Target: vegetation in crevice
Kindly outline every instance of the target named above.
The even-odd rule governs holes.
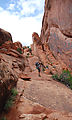
[[[6,117],[2,117],[1,120],[7,120]]]
[[[4,109],[7,113],[13,104],[17,94],[18,94],[17,90],[14,88],[12,89],[11,90],[11,94],[7,101],[6,102],[5,107],[4,105]]]
[[[21,55],[22,53],[22,52],[21,48],[17,48],[17,50]]]

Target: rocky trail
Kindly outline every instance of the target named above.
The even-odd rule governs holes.
[[[31,67],[32,72],[30,72],[29,68],[26,68],[24,74],[28,74],[29,78],[30,76],[31,78],[29,81],[25,80],[19,78],[18,81],[17,85],[18,95],[16,99],[15,103],[12,107],[9,113],[5,115],[7,118],[7,120],[72,120],[72,91],[64,85],[60,83],[53,80],[51,75],[48,75],[43,72],[41,72],[41,77],[39,77],[36,69],[34,63],[35,65],[35,62],[38,58],[34,56],[35,57],[28,58],[30,69]]]

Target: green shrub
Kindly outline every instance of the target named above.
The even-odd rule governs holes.
[[[70,72],[71,71],[66,70],[65,69],[59,77],[57,74],[56,74],[52,76],[53,79],[61,82],[72,89],[72,76]]]
[[[10,109],[13,104],[13,100],[9,100],[11,99],[7,100],[7,101],[4,107],[4,110],[7,111]]]
[[[53,77],[52,78],[55,80],[59,80],[58,75],[56,74],[51,76]]]
[[[71,89],[72,86],[72,76],[70,72],[71,71],[66,70],[68,71],[64,70],[60,76],[59,78],[61,82],[62,82],[66,85],[70,86]]]
[[[6,117],[2,117],[4,118],[1,118],[1,120],[7,120]]]
[[[21,55],[22,53],[21,48],[17,48],[17,50]]]
[[[12,88],[11,91],[12,96],[16,96],[18,93],[16,89],[14,88]]]
[[[23,51],[25,49],[23,46]]]
[[[13,104],[13,100],[14,101],[16,96],[18,93],[14,87],[11,91],[11,95],[7,101],[6,102],[5,107],[4,105],[4,110],[7,111],[10,109]]]

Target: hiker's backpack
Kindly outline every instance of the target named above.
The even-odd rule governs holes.
[[[39,62],[37,62],[35,63],[36,67],[40,67],[40,66]]]

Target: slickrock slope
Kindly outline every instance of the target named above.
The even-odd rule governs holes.
[[[28,69],[26,72],[26,70],[22,73],[27,73],[31,78],[31,80],[30,81],[24,80],[20,78],[18,80],[17,85],[18,95],[15,103],[8,114],[5,114],[5,115],[7,118],[7,120],[39,120],[72,120],[72,91],[64,85],[53,80],[52,81],[51,75],[47,75],[43,72],[41,72],[41,77],[38,77],[38,74],[36,69],[35,68],[34,63],[39,59],[35,56],[30,56],[26,59],[28,59],[30,68],[32,69],[32,71],[31,73]],[[27,69],[26,67],[25,69]]]
[[[45,0],[45,4],[44,15],[42,23],[41,37],[40,35],[41,40],[44,45],[44,48],[47,53],[48,51],[49,50],[50,50],[54,56],[59,62],[59,60],[61,61],[67,65],[67,69],[68,68],[72,69],[72,0]],[[46,45],[47,47],[45,47]],[[48,47],[48,50],[47,49]]]
[[[0,118],[6,116],[7,120],[46,120],[44,119],[51,120],[71,120],[72,118],[72,91],[64,85],[53,80],[49,70],[56,72],[56,70],[62,69],[61,65],[58,61],[58,66],[55,67],[57,68],[53,70],[53,66],[51,62],[52,58],[52,54],[49,50],[49,57],[51,54],[51,58],[47,59],[46,60],[47,54],[44,49],[44,47],[38,35],[34,33],[33,38],[34,41],[36,37],[37,38],[34,42],[32,46],[33,51],[30,51],[32,50],[26,47],[25,46],[24,53],[22,54],[20,54],[14,46],[14,49],[9,45],[12,45],[14,43],[8,41],[3,44],[3,48],[7,49],[7,52],[0,51],[0,80],[1,78],[0,85],[1,90],[0,99],[0,106],[0,110],[5,103],[1,102],[3,101],[5,102],[4,99],[7,99],[10,89],[15,85],[17,85],[18,97],[17,95],[15,103],[12,107],[8,113],[2,113],[0,116]],[[35,67],[35,62],[38,61],[43,61],[46,66],[49,61],[48,67],[50,68],[48,70],[47,68],[45,72],[41,71],[41,77],[38,77],[38,72],[36,68]],[[20,43],[18,42],[19,43],[15,43],[15,46],[18,46],[18,48],[22,47]],[[56,65],[57,65],[57,61],[56,59],[55,64]],[[9,48],[7,47],[10,46]],[[47,72],[47,76],[46,74]]]

